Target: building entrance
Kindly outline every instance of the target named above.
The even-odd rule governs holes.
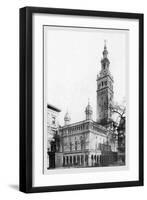
[[[49,168],[55,168],[55,153],[53,152],[49,152]]]

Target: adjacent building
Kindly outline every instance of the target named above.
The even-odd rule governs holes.
[[[55,168],[55,154],[57,149],[56,146],[57,141],[56,136],[58,135],[59,123],[58,117],[60,112],[61,112],[61,110],[54,106],[50,104],[47,104],[47,166],[48,170],[50,168]]]

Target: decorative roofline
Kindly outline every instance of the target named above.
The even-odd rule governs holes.
[[[66,128],[64,129],[68,128],[72,128],[71,127],[80,125],[84,124],[88,122],[92,123],[96,126],[104,131],[108,130],[103,126],[101,125],[97,122],[93,120],[83,120],[83,121],[72,123],[71,124],[62,126],[59,128],[60,130]]]

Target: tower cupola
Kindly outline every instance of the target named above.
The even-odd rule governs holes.
[[[92,120],[92,117],[93,111],[89,101],[88,99],[88,104],[85,110],[86,116],[86,120]]]
[[[70,115],[69,115],[68,111],[67,111],[64,117],[64,124],[67,125],[70,123],[71,119]]]

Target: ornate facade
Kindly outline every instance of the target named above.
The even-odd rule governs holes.
[[[110,135],[114,134],[113,133],[112,130],[107,131],[109,130],[91,119],[86,119],[86,120],[64,126],[59,129],[60,139],[60,150],[63,154],[63,166],[74,166],[81,167],[79,166],[85,167],[107,165],[114,160],[114,156],[117,149],[117,145],[116,141],[114,141],[110,143]]]

